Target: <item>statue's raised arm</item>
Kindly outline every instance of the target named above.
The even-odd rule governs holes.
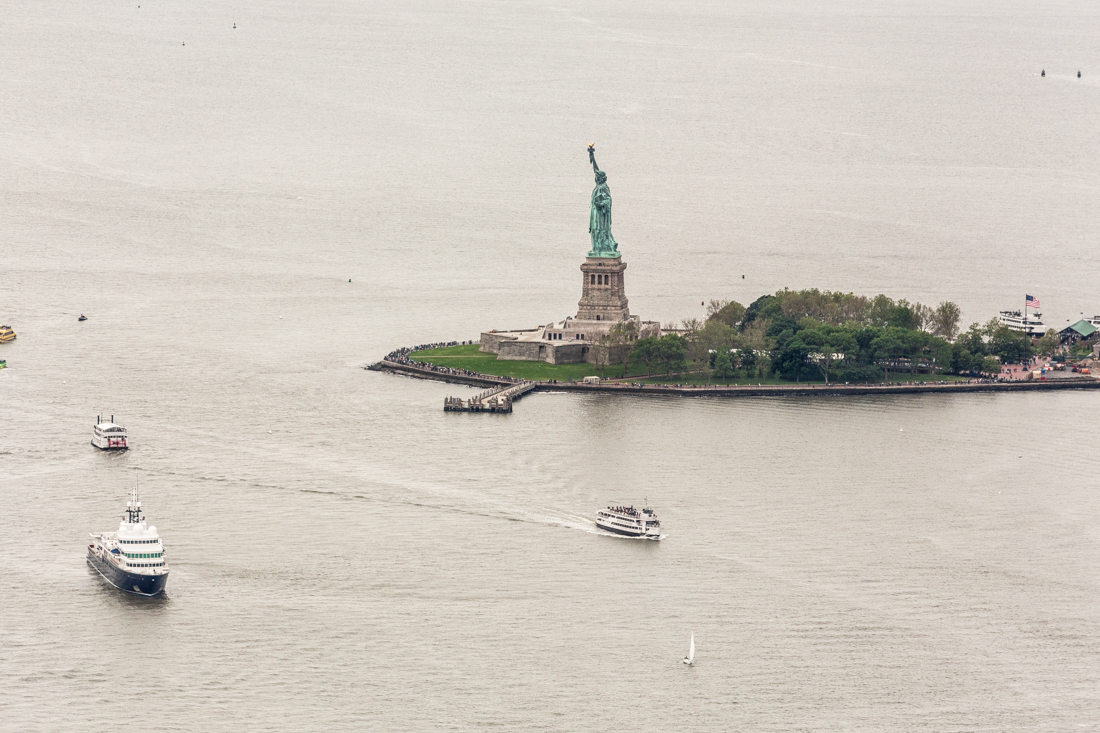
[[[594,143],[590,143],[588,147],[589,158],[594,170],[594,173],[598,174],[601,172],[598,167],[597,163],[594,156]]]
[[[594,170],[596,186],[592,193],[590,208],[590,231],[592,247],[588,257],[618,257],[617,243],[611,233],[611,207],[612,203],[606,174],[600,170],[594,156],[594,144],[590,144],[588,148],[589,158]]]

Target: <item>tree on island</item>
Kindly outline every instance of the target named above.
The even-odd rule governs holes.
[[[638,335],[637,324],[631,320],[618,321],[606,334],[598,339],[593,346],[596,362],[602,369],[602,376],[606,376],[606,366],[613,364],[624,364],[627,360]]]
[[[736,301],[720,300],[711,300],[707,308],[707,322],[719,322],[731,327],[735,327],[740,323],[744,316],[746,311],[745,307]]]
[[[961,312],[957,304],[947,301],[942,301],[932,313],[931,322],[931,330],[933,334],[949,341],[954,340],[958,333],[958,329]]]
[[[758,361],[755,349],[750,346],[742,346],[738,351],[738,364],[748,378],[752,378],[756,370]]]
[[[826,384],[829,384],[830,373],[837,362],[848,359],[851,354],[857,350],[857,343],[852,328],[822,324],[803,329],[802,336],[802,341],[815,351],[814,361],[823,374]]]
[[[1040,355],[1048,358],[1052,357],[1059,351],[1061,346],[1057,331],[1053,329],[1048,329],[1035,345],[1035,351]]]
[[[776,345],[773,351],[773,366],[782,377],[790,381],[799,382],[802,372],[806,365],[807,358],[814,348],[803,340],[798,332],[797,324],[788,323],[789,319],[783,319],[772,327],[775,331],[768,331],[775,340]]]
[[[687,339],[677,334],[668,334],[660,338],[657,342],[657,352],[660,363],[665,369],[666,376],[684,371],[686,367],[686,359],[689,345]]]
[[[727,382],[735,376],[735,370],[732,358],[728,350],[723,350],[716,353],[714,361],[713,371],[713,375],[716,380]]]
[[[654,365],[659,363],[659,355],[657,346],[658,338],[652,337],[645,337],[637,340],[634,344],[629,357],[629,363],[632,367],[637,368],[641,367],[647,375],[652,373]]]

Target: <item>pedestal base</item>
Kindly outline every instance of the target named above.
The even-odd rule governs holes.
[[[629,318],[628,300],[625,294],[624,273],[627,266],[620,258],[594,257],[589,256],[581,266],[583,276],[582,297],[578,304],[577,320],[586,321],[608,321],[617,322]]]

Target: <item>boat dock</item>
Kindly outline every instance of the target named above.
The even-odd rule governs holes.
[[[512,403],[533,390],[539,385],[535,382],[522,382],[516,384],[495,386],[467,400],[456,397],[446,397],[444,401],[444,411],[453,412],[475,412],[512,413]]]

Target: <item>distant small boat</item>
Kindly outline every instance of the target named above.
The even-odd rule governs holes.
[[[87,319],[88,318],[84,315],[82,314],[78,317],[78,321],[86,321]]]
[[[685,665],[693,666],[694,658],[695,654],[694,635],[692,631],[689,647],[689,655],[682,660]]]
[[[102,450],[128,450],[127,431],[123,426],[113,423],[113,414],[110,422],[102,422],[99,416],[94,427],[92,445]]]
[[[10,326],[0,325],[0,343],[12,341],[16,339],[16,334]]]

